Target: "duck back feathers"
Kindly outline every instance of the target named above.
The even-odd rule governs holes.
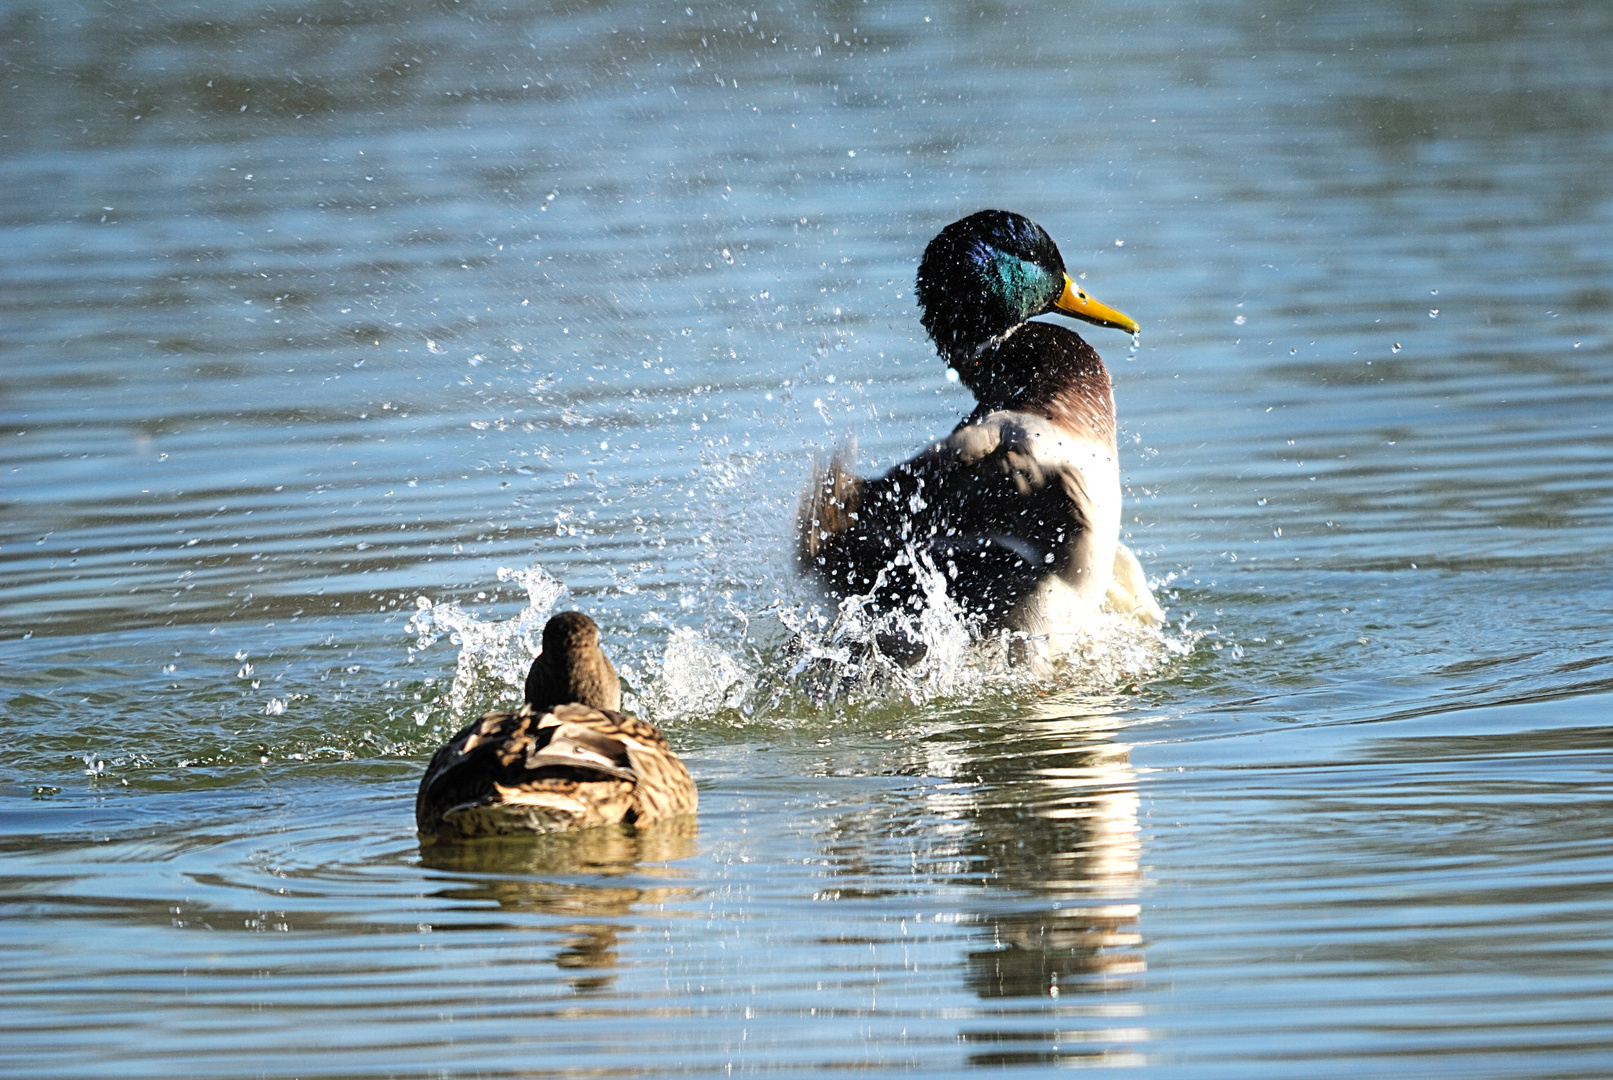
[[[512,712],[491,712],[464,728],[434,755],[417,794],[416,817],[419,832],[432,837],[463,838],[514,833],[558,831],[617,823],[638,824],[695,812],[698,798],[691,776],[656,727],[631,715],[569,703],[543,712],[527,706]]]

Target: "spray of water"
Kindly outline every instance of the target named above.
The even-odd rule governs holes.
[[[672,630],[659,661],[634,704],[639,711],[651,718],[675,718],[710,715],[725,711],[745,711],[755,690],[756,676],[752,667],[689,627],[677,627]]]
[[[946,594],[946,577],[923,552],[910,552],[906,565],[884,573],[911,573],[922,597],[920,606],[881,612],[871,598],[885,583],[882,575],[869,595],[849,596],[827,612],[821,604],[777,596],[765,610],[733,613],[743,628],[737,636],[714,626],[703,628],[668,624],[663,646],[608,647],[629,687],[624,706],[663,726],[700,718],[774,722],[900,703],[916,706],[1053,685],[1064,691],[1103,693],[1159,675],[1173,660],[1191,653],[1199,632],[1146,627],[1128,615],[1103,612],[1062,656],[1050,656],[1046,640],[1006,631],[987,632]],[[420,650],[446,634],[460,649],[451,686],[440,702],[417,711],[416,722],[464,723],[483,708],[519,702],[526,670],[538,649],[542,625],[568,590],[540,566],[521,571],[499,570],[500,580],[515,580],[527,589],[528,605],[510,621],[484,620],[451,602],[436,605],[422,596],[409,627]]]
[[[417,609],[405,628],[417,638],[410,652],[427,649],[445,634],[459,649],[455,672],[448,692],[438,704],[447,708],[449,722],[462,723],[493,704],[510,705],[521,702],[526,672],[540,648],[542,628],[554,606],[569,593],[565,585],[535,565],[524,570],[498,569],[498,580],[516,582],[527,591],[528,605],[514,618],[504,621],[485,621],[453,601],[437,604],[423,596],[416,599]],[[431,708],[422,708],[415,713],[416,724],[423,727],[431,716]]]

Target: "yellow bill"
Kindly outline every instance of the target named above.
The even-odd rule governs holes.
[[[1054,310],[1070,316],[1096,325],[1115,328],[1136,334],[1140,328],[1138,323],[1128,316],[1095,300],[1078,287],[1066,273],[1063,293],[1054,304]]]

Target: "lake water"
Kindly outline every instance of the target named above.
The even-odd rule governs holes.
[[[487,1077],[996,1072],[1102,1065],[1160,1077],[1613,1075],[1613,7],[1573,2],[1152,3],[1073,9],[907,2],[789,4],[36,2],[0,3],[0,941],[0,1075],[20,1077]],[[922,245],[947,221],[993,205],[1042,222],[1095,295],[1141,321],[1142,339],[1090,329],[1114,376],[1122,427],[1127,532],[1171,613],[1165,633],[1100,633],[1078,666],[1038,685],[981,650],[943,650],[909,676],[869,676],[843,661],[846,628],[791,568],[793,505],[814,457],[855,437],[865,472],[903,458],[970,408],[920,331],[911,285]],[[464,718],[512,696],[535,629],[553,605],[593,613],[642,713],[662,725],[701,783],[699,827],[421,852],[411,797],[429,751]]]

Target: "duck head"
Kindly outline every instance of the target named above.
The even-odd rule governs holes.
[[[966,377],[969,363],[981,350],[1033,317],[1055,312],[1098,325],[1136,333],[1139,325],[1131,318],[1092,299],[1069,277],[1059,250],[1045,230],[1021,214],[986,209],[947,225],[928,245],[918,270],[916,290],[924,325],[944,359]]]
[[[534,710],[545,711],[562,704],[582,704],[596,709],[619,710],[621,705],[620,683],[617,674],[599,645],[599,628],[591,618],[579,611],[560,613],[549,619],[542,632],[542,649],[530,668],[525,685],[525,700]]]

